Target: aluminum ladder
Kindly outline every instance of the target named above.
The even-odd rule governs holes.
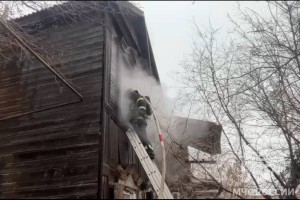
[[[127,137],[128,137],[131,144],[141,163],[157,195],[158,197],[161,184],[161,174],[156,165],[150,158],[139,138],[136,132],[131,129],[129,129],[126,133]],[[174,198],[165,182],[164,185],[163,199],[174,199]]]

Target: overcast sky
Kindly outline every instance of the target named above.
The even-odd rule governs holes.
[[[162,84],[166,88],[170,88],[166,91],[169,96],[174,97],[176,93],[175,87],[179,85],[175,82],[172,77],[176,71],[180,70],[180,63],[184,58],[188,54],[191,52],[192,44],[192,38],[194,35],[193,17],[201,27],[201,25],[207,26],[210,19],[214,27],[221,27],[225,35],[227,29],[230,28],[227,14],[234,15],[237,2],[233,1],[151,1],[140,1],[139,4],[145,15],[148,30],[155,57],[156,62]],[[262,2],[252,1],[248,1],[240,3],[242,7],[249,7],[257,10],[262,9]]]
[[[156,62],[160,77],[163,86],[168,87],[167,94],[171,97],[175,97],[176,93],[176,89],[174,87],[178,86],[178,81],[174,81],[172,78],[173,74],[181,69],[180,62],[192,51],[192,39],[195,35],[193,23],[193,17],[199,26],[208,26],[210,18],[212,25],[216,28],[222,28],[221,33],[225,36],[228,30],[231,28],[229,20],[227,16],[229,13],[233,19],[236,15],[237,1],[195,1],[193,4],[193,1],[143,1],[139,3],[144,13]],[[267,14],[263,11],[266,9],[267,2],[247,1],[245,2],[240,2],[241,8],[250,8],[260,13]],[[258,170],[258,176],[267,179],[269,174],[262,171]],[[274,166],[281,167],[281,165],[275,165]],[[265,169],[263,165],[260,169]],[[250,153],[247,158],[251,157]],[[253,163],[252,164],[257,165],[257,163]]]

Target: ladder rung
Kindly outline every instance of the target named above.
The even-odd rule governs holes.
[[[159,192],[161,183],[161,177],[162,179],[160,172],[155,164],[150,158],[147,153],[138,136],[133,130],[129,129],[126,133],[130,142],[140,161],[153,187],[158,196]],[[165,182],[164,187],[163,198],[166,199],[173,199],[173,197]]]

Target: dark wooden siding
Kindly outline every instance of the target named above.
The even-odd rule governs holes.
[[[116,110],[118,109],[119,91],[119,71],[120,65],[122,65],[124,64],[120,62],[120,50],[117,46],[116,43],[117,45],[118,38],[113,36],[111,40],[112,45],[111,46],[111,56],[110,75],[110,95],[109,102],[113,109]]]
[[[112,18],[108,18],[110,19],[106,22],[108,25],[108,30],[106,38],[107,44],[107,60],[106,67],[108,71],[108,75],[107,84],[109,85],[108,96],[106,104],[107,109],[106,116],[106,122],[105,126],[107,131],[105,137],[104,156],[103,160],[104,164],[104,171],[103,175],[110,177],[110,182],[111,184],[114,180],[109,171],[117,165],[115,164],[120,164],[125,167],[131,164],[135,165],[137,169],[144,178],[146,178],[146,175],[125,133],[124,124],[122,128],[120,125],[122,120],[121,121],[118,115],[119,109],[119,79],[122,75],[120,72],[120,68],[128,64],[124,57],[124,50],[121,45],[121,36],[116,23],[113,23]]]
[[[61,25],[47,29],[37,36],[47,47],[59,52],[52,55],[51,64],[56,67],[66,79],[70,81],[83,96],[83,102],[52,109],[46,111],[6,120],[0,120],[0,198],[20,198],[87,197],[96,198],[98,186],[100,135],[101,126],[100,117],[101,116],[103,47],[104,36],[103,31],[103,20],[99,18],[93,22],[86,22]],[[73,101],[77,98],[71,91],[41,64],[36,60],[24,62],[22,68],[10,63],[10,67],[1,66],[0,72],[0,119],[14,115]]]
[[[124,130],[123,130],[115,123],[113,119],[110,118],[108,122],[109,124],[108,131],[108,135],[106,143],[108,144],[107,147],[107,163],[118,163],[124,166],[126,166],[130,164],[138,164],[138,159],[137,161],[136,156],[129,142]]]

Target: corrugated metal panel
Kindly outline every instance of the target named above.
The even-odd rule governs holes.
[[[89,22],[53,27],[38,35],[41,41],[48,47],[58,51],[56,55],[51,55],[53,61],[51,64],[57,68],[65,78],[69,80],[83,96],[83,102],[29,115],[18,118],[0,121],[0,198],[50,198],[85,197],[96,198],[98,187],[98,173],[100,118],[101,108],[103,40],[103,24],[100,17],[96,22]],[[17,66],[14,62],[0,66],[0,118],[7,117],[13,114],[17,114],[72,101],[77,98],[41,64],[37,60],[25,61],[22,66]]]

